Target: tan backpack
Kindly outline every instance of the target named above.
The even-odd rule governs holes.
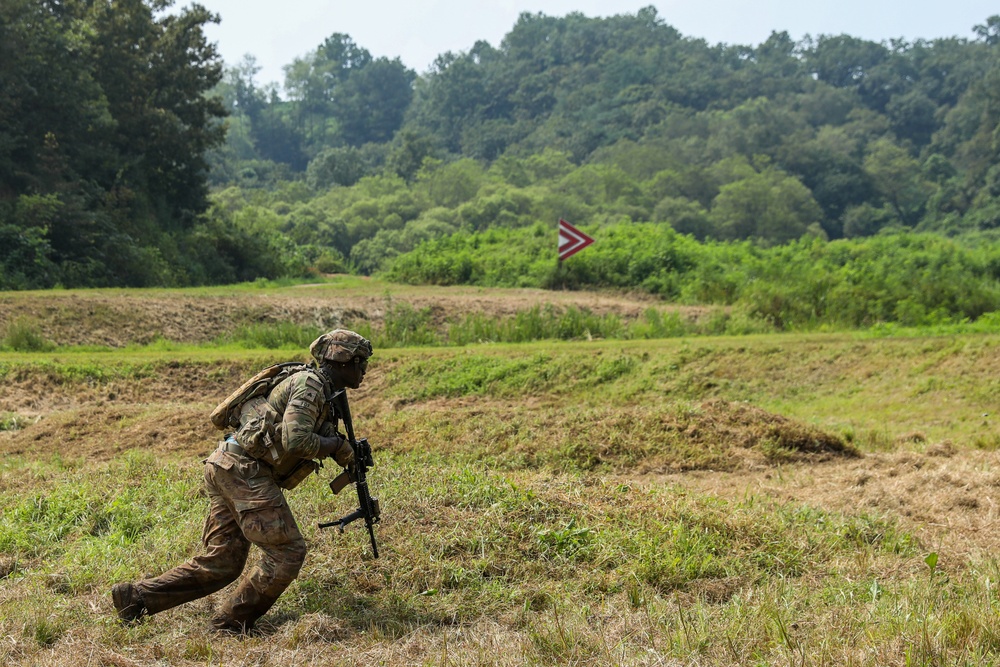
[[[213,425],[220,430],[238,429],[240,425],[240,419],[243,406],[251,399],[258,397],[266,397],[275,386],[288,377],[296,373],[310,369],[309,365],[298,362],[283,362],[265,368],[248,380],[214,409],[210,416]]]

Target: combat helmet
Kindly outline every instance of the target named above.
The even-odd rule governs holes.
[[[342,329],[337,329],[322,335],[310,345],[310,352],[312,356],[319,363],[327,362],[346,363],[357,357],[366,360],[372,355],[373,349],[370,341],[353,331]]]

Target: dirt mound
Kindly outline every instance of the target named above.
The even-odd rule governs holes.
[[[0,298],[0,331],[17,318],[24,318],[38,327],[46,339],[58,345],[97,345],[120,347],[131,344],[146,344],[159,339],[183,343],[202,343],[224,336],[241,326],[272,323],[290,323],[335,329],[349,319],[370,318],[370,312],[323,298],[296,298],[267,295],[225,296],[154,296],[131,293],[106,295],[102,293],[62,295],[55,293],[44,297],[16,296]]]
[[[319,285],[266,291],[212,294],[125,291],[121,292],[86,292],[8,293],[0,297],[0,334],[6,331],[9,324],[21,317],[39,328],[44,338],[58,345],[96,345],[119,347],[131,344],[146,344],[159,339],[183,343],[204,343],[228,334],[241,326],[286,323],[328,330],[342,326],[357,326],[360,321],[378,327],[392,306],[404,303],[417,310],[429,309],[435,323],[477,312],[493,317],[505,317],[538,305],[585,308],[597,314],[613,314],[633,320],[658,301],[648,296],[605,295],[586,292],[558,292],[539,290],[481,290],[470,288],[436,288],[433,294],[390,285],[380,294],[372,288],[364,289]],[[685,311],[690,317],[700,317],[705,309],[690,308]]]
[[[0,451],[18,455],[80,457],[95,461],[107,460],[127,450],[140,447],[161,453],[200,457],[211,451],[222,434],[211,425],[209,414],[222,399],[249,377],[276,360],[262,357],[226,362],[164,361],[137,369],[106,369],[110,375],[100,378],[68,374],[66,369],[43,364],[18,365],[0,384],[0,415],[12,414],[18,417],[18,430],[0,431]],[[365,387],[352,393],[352,401],[359,412],[365,408],[366,398],[383,385],[384,371],[371,372]],[[368,408],[378,413],[386,409],[379,403]]]
[[[813,460],[826,458],[833,455],[855,457],[861,454],[839,436],[828,433],[811,426],[745,403],[735,403],[719,399],[713,399],[702,404],[693,421],[687,428],[689,437],[699,443],[718,442],[729,443],[736,450],[756,449],[757,453],[766,460],[772,462],[802,459],[804,455],[812,455]]]
[[[836,458],[861,456],[858,451],[838,436],[786,417],[743,403],[712,399],[694,407],[660,415],[653,420],[641,419],[627,442],[643,442],[640,457],[630,456],[637,472],[703,470],[743,470],[794,462],[821,462]]]
[[[60,411],[116,405],[135,405],[171,402],[180,404],[201,403],[214,405],[248,377],[268,363],[263,360],[256,364],[244,362],[215,363],[209,367],[202,363],[173,361],[163,362],[138,369],[125,369],[116,374],[110,366],[106,377],[66,376],[73,371],[45,365],[20,365],[5,377],[0,385],[0,413],[14,413],[32,419]]]
[[[8,454],[35,457],[59,456],[69,460],[80,458],[96,462],[109,460],[130,449],[141,448],[161,454],[207,455],[215,446],[220,434],[211,425],[204,410],[187,405],[178,404],[167,406],[104,406],[58,412],[21,430],[4,434],[0,442],[0,450]]]
[[[517,401],[470,397],[408,404],[404,407],[378,404],[377,393],[365,403],[367,422],[389,448],[398,452],[434,451],[444,456],[493,461],[508,467],[514,460],[525,466],[575,467],[584,470],[616,470],[642,474],[704,470],[734,471],[759,468],[794,462],[814,463],[861,456],[858,451],[839,436],[747,404],[716,399],[697,405],[682,404],[598,405],[570,410],[544,401]],[[444,440],[434,436],[439,433],[449,434]]]

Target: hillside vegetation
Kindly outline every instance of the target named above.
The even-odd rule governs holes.
[[[336,272],[384,274],[397,280],[489,284],[622,286],[701,304],[733,304],[741,298],[729,284],[687,290],[689,272],[729,276],[728,282],[757,279],[747,263],[782,261],[780,247],[801,267],[820,254],[818,286],[857,293],[865,313],[834,312],[784,288],[802,276],[763,277],[759,288],[805,312],[763,313],[772,326],[974,319],[996,305],[980,294],[971,305],[933,297],[911,304],[879,285],[823,273],[883,273],[876,255],[888,251],[895,266],[958,257],[948,279],[981,294],[995,289],[994,229],[997,225],[999,17],[987,17],[965,37],[879,43],[839,34],[800,39],[778,32],[760,45],[713,45],[678,33],[651,8],[608,18],[524,14],[497,46],[478,41],[465,52],[442,54],[427,73],[410,72],[396,59],[376,58],[345,34],[334,34],[290,64],[282,88],[258,85],[252,58],[225,70],[200,29],[215,17],[198,10],[164,17],[139,0],[127,6],[133,25],[145,35],[144,50],[122,53],[124,28],[99,6],[73,2],[52,6],[21,0],[4,4],[4,67],[12,82],[0,104],[7,140],[1,142],[0,257],[3,287],[201,285]],[[568,276],[555,275],[554,224],[561,216],[596,236],[607,269],[597,271],[572,258]],[[500,239],[532,260],[503,267],[462,247]],[[647,234],[662,251],[627,265],[634,249],[622,237]],[[911,232],[963,237],[952,245]],[[550,239],[552,261],[546,267],[540,239]],[[895,235],[872,246],[864,238],[885,233]],[[148,100],[141,110],[127,106],[130,99]]]

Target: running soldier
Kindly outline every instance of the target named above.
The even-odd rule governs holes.
[[[127,624],[221,590],[243,574],[243,578],[211,619],[210,628],[218,632],[247,633],[300,572],[306,553],[306,544],[282,491],[291,488],[319,467],[316,461],[331,458],[340,466],[349,467],[355,458],[349,442],[337,431],[337,419],[328,408],[331,397],[339,390],[361,386],[372,350],[370,342],[355,332],[339,329],[320,336],[309,348],[316,363],[282,380],[269,393],[242,406],[239,429],[225,439],[206,461],[203,481],[211,503],[203,534],[204,553],[158,577],[112,586],[112,598],[119,618]],[[252,543],[263,551],[259,562],[245,574],[244,570]]]

